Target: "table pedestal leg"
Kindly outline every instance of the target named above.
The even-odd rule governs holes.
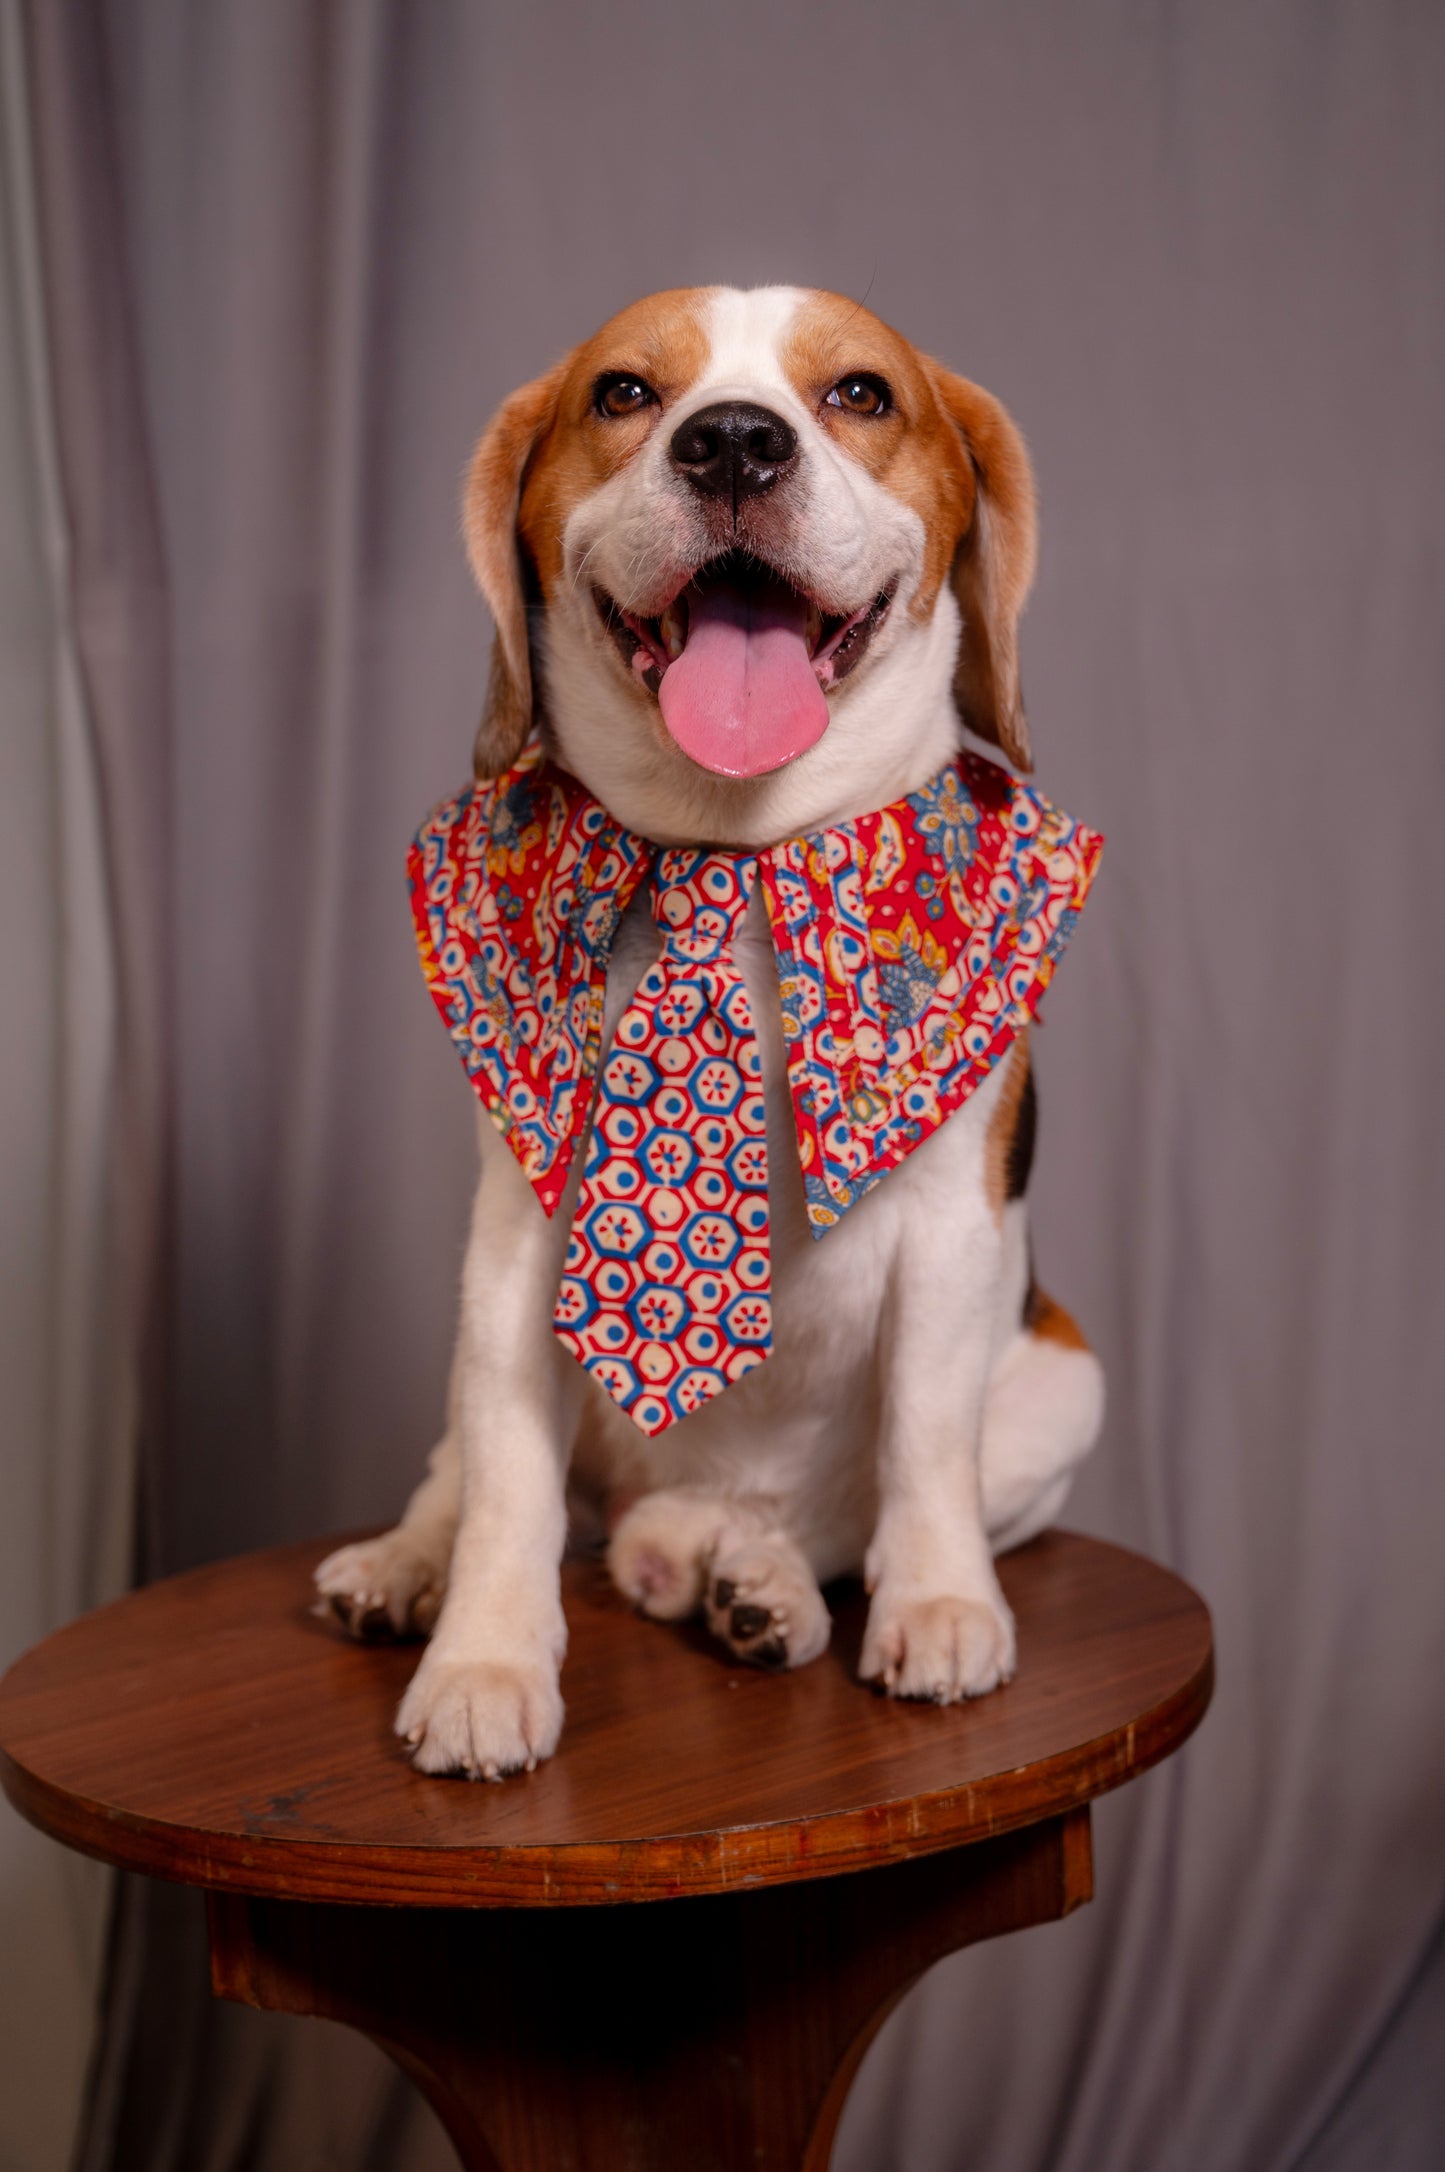
[[[367,2032],[406,2068],[436,2110],[469,2172],[825,2172],[846,2093],[869,2042],[899,1997],[930,1963],[969,1943],[1058,1917],[1091,1896],[1088,1808],[955,1851],[823,1880],[703,1897],[614,1906],[460,1911],[318,1904],[209,1893],[213,1985],[217,1993],[252,2005],[340,2020]]]

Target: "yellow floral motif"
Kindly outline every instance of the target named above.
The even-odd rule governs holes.
[[[543,833],[541,824],[534,824],[514,834],[515,840],[499,845],[490,842],[485,853],[488,875],[494,879],[508,873],[521,873],[525,868],[528,856],[542,840]]]
[[[542,844],[548,827],[541,817],[565,804],[560,793],[543,794],[528,777],[524,776],[512,784],[499,783],[488,807],[485,859],[489,877],[522,872],[530,855]]]
[[[916,956],[936,978],[941,978],[948,966],[947,952],[930,929],[919,927],[911,913],[904,917],[895,930],[873,930],[872,945],[877,955],[890,960],[900,960],[908,956]]]

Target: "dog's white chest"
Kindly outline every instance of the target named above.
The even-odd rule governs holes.
[[[984,1137],[999,1082],[995,1071],[964,1106],[819,1239],[808,1222],[781,1020],[775,951],[762,897],[755,894],[734,947],[746,983],[759,1044],[767,1110],[774,1345],[770,1360],[688,1419],[648,1442],[626,1421],[606,1429],[634,1470],[640,1457],[650,1484],[727,1483],[812,1502],[819,1521],[839,1529],[844,1554],[872,1515],[872,1449],[879,1422],[880,1361],[894,1332],[889,1286],[901,1236],[931,1221],[947,1225],[954,1243],[961,1223],[990,1221],[983,1183]],[[607,984],[603,1044],[606,1049],[643,974],[658,955],[659,940],[646,893],[633,902],[618,932]],[[938,1292],[939,1310],[946,1319],[950,1296]]]

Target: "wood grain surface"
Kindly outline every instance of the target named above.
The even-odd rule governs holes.
[[[468,2172],[825,2172],[850,2084],[876,2032],[911,1983],[933,1962],[965,1945],[1057,1919],[1088,1899],[1092,1887],[1088,1807],[982,1842],[848,1876],[619,1909],[379,1909],[211,1892],[208,1897],[214,1987],[219,1995],[273,2010],[323,2017],[362,2029],[403,2066],[434,2106]]]
[[[134,1870],[213,1889],[297,1899],[450,1907],[567,1905],[720,1893],[903,1861],[1053,1818],[1124,1782],[1177,1747],[1204,1714],[1212,1681],[1210,1616],[1198,1595],[1168,1570],[1114,1546],[1055,1531],[999,1563],[1020,1627],[1020,1674],[1005,1690],[948,1710],[889,1702],[853,1679],[866,1603],[856,1587],[833,1592],[835,1640],[825,1657],[795,1674],[769,1675],[737,1667],[699,1631],[635,1619],[593,1560],[568,1563],[563,1582],[572,1642],[562,1680],[569,1713],[559,1754],[535,1773],[492,1785],[417,1776],[391,1732],[391,1718],[420,1647],[356,1646],[310,1614],[310,1569],[332,1542],[317,1541],[234,1559],[141,1590],[63,1629],[20,1660],[0,1684],[0,1778],[20,1813],[67,1844]]]

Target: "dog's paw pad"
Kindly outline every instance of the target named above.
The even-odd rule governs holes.
[[[776,1616],[768,1607],[735,1599],[736,1586],[730,1578],[716,1579],[707,1595],[706,1610],[710,1630],[740,1660],[772,1671],[788,1667],[787,1614],[781,1608]]]
[[[791,1540],[767,1539],[729,1548],[723,1570],[715,1572],[705,1594],[704,1603],[709,1630],[741,1661],[773,1672],[802,1665],[821,1653],[828,1641],[832,1624],[812,1573]]]
[[[384,1604],[364,1598],[358,1599],[334,1592],[325,1603],[331,1617],[352,1637],[363,1642],[395,1641],[397,1632]]]
[[[787,1669],[789,1662],[788,1646],[780,1637],[773,1636],[755,1645],[746,1654],[749,1663],[769,1671],[781,1671]]]

